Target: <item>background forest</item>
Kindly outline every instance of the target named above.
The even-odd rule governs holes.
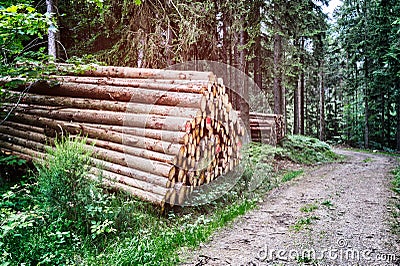
[[[0,265],[174,265],[187,259],[182,252],[196,247],[208,240],[215,231],[249,210],[267,205],[265,215],[278,218],[271,239],[277,243],[276,232],[287,226],[290,233],[303,230],[308,244],[314,220],[324,227],[315,243],[321,248],[321,236],[343,236],[342,227],[335,233],[331,217],[337,225],[348,225],[348,231],[365,249],[364,237],[372,242],[388,240],[375,233],[378,224],[379,232],[386,235],[393,230],[398,237],[400,230],[400,204],[389,190],[389,171],[398,162],[376,154],[366,154],[338,148],[349,159],[336,155],[327,144],[310,137],[316,137],[331,143],[390,152],[400,152],[400,1],[396,0],[241,0],[235,1],[203,0],[0,0],[0,125],[5,129],[19,111],[17,107],[25,104],[22,98],[35,85],[47,90],[49,75],[63,73],[54,63],[71,63],[77,66],[73,71],[84,71],[88,63],[146,68],[166,68],[189,61],[206,60],[223,63],[237,68],[252,77],[264,95],[251,94],[252,86],[241,86],[244,92],[248,90],[252,103],[269,103],[254,111],[281,114],[284,119],[287,136],[276,146],[253,142],[243,149],[243,172],[234,187],[221,197],[205,205],[186,207],[164,205],[164,194],[159,208],[130,194],[102,185],[104,171],[99,172],[99,180],[91,180],[95,155],[88,146],[95,139],[67,137],[54,140],[54,148],[44,149],[43,143],[55,136],[39,118],[18,129],[20,136],[13,137],[1,131],[0,142],[18,146],[30,142],[39,144],[46,157],[30,163],[4,150],[0,151]],[[273,197],[283,199],[282,204],[276,205],[277,214],[272,214],[269,199],[264,200],[268,191],[301,176],[305,177],[273,192]],[[157,176],[152,168],[144,171],[143,180],[128,177],[133,182],[139,181],[150,191],[158,187],[148,181]],[[252,243],[247,237],[251,231],[245,228],[246,238],[239,241],[237,231],[232,231],[236,244],[248,247],[236,249],[240,256]],[[170,168],[161,181],[168,185],[171,170],[175,188],[184,184]],[[231,103],[245,114],[247,107],[239,97],[231,93]],[[396,169],[393,187],[394,192],[400,194],[400,170]],[[309,166],[333,161],[325,170],[309,171]],[[326,6],[339,4],[332,17],[325,14]],[[296,257],[297,264],[319,262],[306,257]],[[107,148],[125,142],[113,139],[115,143],[100,139]],[[136,150],[147,151],[162,142],[157,141]],[[296,196],[286,189],[302,183]],[[266,225],[268,220],[260,216],[254,224]],[[118,158],[121,149],[110,154]],[[160,195],[166,191],[167,185],[162,185]],[[70,121],[71,116],[63,116],[62,121]],[[393,228],[379,227],[391,224],[393,215]],[[64,128],[54,120],[53,127]],[[110,130],[105,135],[113,136],[116,131]],[[369,230],[356,233],[358,227]],[[335,238],[330,244],[345,240]],[[308,198],[310,203],[300,207]],[[43,133],[47,138],[36,138]],[[78,106],[87,107],[87,101]],[[196,156],[185,151],[192,159]],[[253,223],[246,219],[246,226]]]
[[[359,147],[389,150],[400,150],[400,2],[393,0],[344,0],[336,10],[332,20],[322,11],[330,2],[326,0],[267,1],[173,0],[89,0],[39,1],[19,0],[24,8],[5,11],[7,6],[16,5],[15,1],[0,1],[3,23],[0,31],[3,36],[16,36],[19,41],[18,47],[8,45],[11,41],[4,38],[1,44],[2,69],[13,67],[22,60],[16,58],[34,52],[46,52],[42,48],[47,46],[44,29],[49,28],[55,34],[57,58],[60,62],[77,58],[85,58],[109,65],[155,68],[163,68],[179,63],[194,60],[212,60],[232,65],[251,76],[269,99],[273,113],[284,114],[288,133],[309,135],[337,143],[344,143]],[[9,27],[11,18],[24,15],[31,24],[30,14],[37,16],[35,27],[36,31],[24,31],[15,27]],[[45,13],[50,10],[54,16]],[[4,69],[2,76],[8,73]],[[43,38],[34,39],[38,35]]]

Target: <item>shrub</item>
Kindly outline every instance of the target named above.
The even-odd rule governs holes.
[[[65,138],[55,141],[55,148],[49,148],[47,158],[36,163],[36,167],[38,171],[36,176],[38,185],[39,193],[42,197],[44,206],[52,215],[73,221],[77,230],[84,230],[84,233],[92,233],[93,238],[105,232],[111,232],[115,230],[112,227],[114,212],[111,208],[111,203],[115,197],[104,192],[100,180],[92,180],[88,178],[88,173],[90,169],[90,158],[91,154],[85,145],[85,139],[73,138],[75,139]]]
[[[87,247],[105,240],[114,231],[113,224],[119,209],[113,210],[112,205],[115,197],[103,192],[100,183],[86,178],[89,170],[89,158],[90,154],[87,150],[84,139],[74,139],[64,138],[55,142],[55,148],[48,149],[47,157],[35,163],[37,170],[29,184],[15,186],[2,195],[2,200],[0,206],[0,264],[19,264],[24,263],[30,265],[42,264],[41,265],[77,264],[81,255],[93,249]]]

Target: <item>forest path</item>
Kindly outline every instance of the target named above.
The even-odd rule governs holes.
[[[214,234],[210,242],[203,244],[197,251],[182,254],[182,258],[192,258],[182,265],[299,265],[303,264],[312,265],[398,265],[400,260],[400,249],[397,237],[391,233],[391,208],[394,194],[391,190],[391,171],[397,164],[396,158],[375,154],[368,154],[345,150],[334,150],[338,153],[346,156],[345,160],[313,167],[309,169],[301,176],[271,191],[257,209],[251,211],[226,228]]]

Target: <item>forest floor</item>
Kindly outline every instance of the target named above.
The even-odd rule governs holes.
[[[345,159],[339,162],[329,163],[308,168],[303,175],[269,192],[257,209],[249,212],[231,225],[214,234],[209,242],[201,245],[197,251],[185,250],[181,252],[181,259],[187,262],[182,265],[330,265],[400,265],[400,248],[398,236],[392,233],[393,216],[391,211],[396,197],[391,189],[392,171],[397,163],[397,158],[383,155],[362,153],[348,150],[336,149],[336,153],[344,155]]]

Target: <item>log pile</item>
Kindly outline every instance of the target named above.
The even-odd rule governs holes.
[[[160,205],[169,204],[182,204],[194,188],[212,182],[215,178],[232,170],[238,165],[241,158],[240,149],[244,141],[245,129],[229,101],[223,82],[210,72],[180,71],[128,68],[123,67],[98,67],[78,76],[70,74],[51,77],[58,83],[54,86],[45,81],[31,84],[28,93],[22,95],[22,88],[11,91],[15,98],[23,97],[20,103],[15,109],[14,113],[0,128],[0,147],[21,156],[30,158],[42,156],[47,146],[51,146],[57,136],[68,134],[87,137],[87,147],[93,151],[93,177],[101,172],[107,183],[144,199]],[[5,112],[16,106],[10,103],[2,105]],[[260,123],[254,119],[258,124],[260,133],[268,123]]]
[[[281,115],[273,114],[269,114],[254,112],[250,112],[250,126],[251,140],[255,142],[259,142],[269,144],[275,146],[284,136],[284,123],[283,119]],[[240,115],[240,112],[237,113]]]

